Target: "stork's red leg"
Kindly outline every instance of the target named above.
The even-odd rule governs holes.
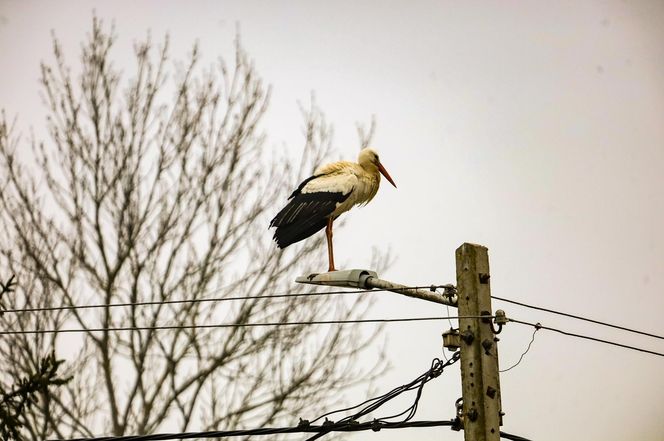
[[[328,249],[329,268],[328,271],[331,272],[336,270],[334,266],[333,247],[332,240],[333,234],[332,229],[333,223],[333,219],[331,216],[328,220],[326,228],[326,233]]]

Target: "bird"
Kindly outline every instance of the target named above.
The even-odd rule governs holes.
[[[325,228],[327,241],[329,267],[328,272],[335,271],[332,239],[333,235],[333,221],[355,206],[367,205],[375,196],[380,184],[381,174],[396,188],[396,184],[382,164],[376,151],[371,148],[364,148],[359,153],[357,163],[346,161],[340,161],[322,165],[315,170],[313,175],[302,181],[289,197],[287,205],[270,221],[270,228],[275,227],[273,238],[279,248],[283,249],[294,243],[305,239]]]

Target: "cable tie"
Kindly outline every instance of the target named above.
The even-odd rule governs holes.
[[[300,418],[299,421],[297,428],[298,427],[309,427],[310,425],[310,421],[305,419]]]
[[[544,326],[540,324],[542,323],[537,322],[534,327],[537,331],[541,329]]]
[[[330,426],[335,424],[334,421],[330,420],[326,417],[324,423],[323,421],[322,426]]]

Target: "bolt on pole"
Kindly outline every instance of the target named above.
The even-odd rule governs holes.
[[[501,398],[499,378],[497,341],[491,318],[464,318],[462,317],[494,316],[491,307],[490,276],[487,247],[465,243],[456,250],[457,289],[460,333],[462,396],[463,402],[461,417],[465,441],[499,441],[502,418]]]

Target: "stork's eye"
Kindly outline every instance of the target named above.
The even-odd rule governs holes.
[[[379,162],[379,157],[376,153],[375,157],[375,161],[378,162]]]

